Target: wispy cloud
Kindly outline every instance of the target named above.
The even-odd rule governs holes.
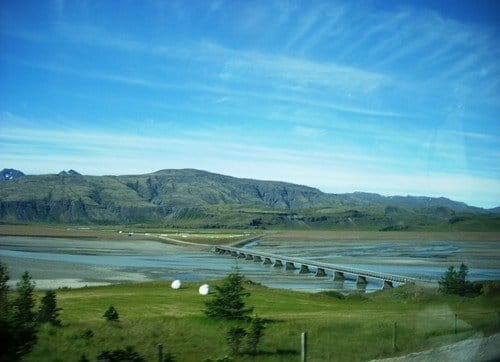
[[[295,32],[288,40],[285,46],[288,50],[299,41],[303,39],[311,30],[316,23],[322,16],[322,14],[325,8],[324,4],[317,5],[319,6],[312,7],[308,10],[306,14],[299,18],[299,23]]]
[[[196,62],[203,66],[219,67],[224,70],[218,74],[223,85],[235,93],[241,90],[241,84],[268,88],[272,87],[273,91],[259,94],[268,98],[274,97],[280,100],[308,103],[314,106],[327,106],[341,111],[378,116],[389,116],[400,115],[398,111],[373,109],[369,107],[343,102],[347,93],[363,97],[383,87],[395,86],[390,76],[330,62],[321,62],[289,56],[264,53],[256,51],[238,50],[228,48],[214,42],[204,42],[194,43],[187,47],[145,43],[140,41],[116,36],[92,25],[78,25],[59,22],[59,32],[67,41],[79,43],[94,47],[103,47],[120,51],[148,53],[153,56],[172,59],[173,58]],[[81,69],[73,69],[57,64],[51,66],[40,64],[41,68],[57,70],[145,86],[166,87],[160,82],[146,81],[140,78],[100,71],[87,72]],[[319,88],[336,96],[334,101],[322,102],[315,94]],[[290,96],[290,91],[299,95],[292,100]],[[34,36],[33,40],[41,41]],[[193,89],[201,89],[194,85]]]
[[[495,136],[490,134],[486,134],[477,132],[473,132],[459,131],[454,130],[449,132],[451,133],[451,134],[467,138],[474,139],[482,141],[498,141],[498,138]]]
[[[326,130],[317,128],[301,126],[296,126],[293,128],[293,132],[298,135],[302,137],[313,138],[317,138],[326,134]]]
[[[221,139],[215,142],[216,136],[212,133],[205,134],[201,133],[198,138],[180,137],[164,137],[140,136],[123,133],[108,134],[91,130],[63,130],[59,131],[24,128],[11,128],[0,134],[0,141],[19,141],[31,144],[50,145],[56,145],[83,151],[90,151],[105,154],[119,152],[123,157],[127,153],[133,154],[140,150],[142,155],[146,152],[152,152],[156,154],[161,154],[167,151],[181,151],[185,153],[189,150],[205,153],[210,152],[218,153],[222,150],[226,151],[228,155],[248,158],[249,156],[271,160],[278,160],[290,162],[316,160],[338,161],[342,160],[366,162],[372,162],[377,161],[388,162],[388,159],[378,159],[374,156],[362,155],[351,153],[338,153],[294,150],[294,149],[237,143]],[[126,149],[122,148],[126,144]]]
[[[499,177],[497,150],[499,143],[497,115],[500,110],[500,50],[497,32],[482,24],[451,19],[420,4],[385,5],[372,2],[323,1],[319,2],[271,1],[240,4],[216,0],[192,6],[182,2],[129,2],[122,4],[123,15],[148,14],[147,21],[133,16],[138,26],[127,29],[107,13],[114,11],[108,3],[91,3],[101,10],[106,22],[82,10],[85,2],[54,1],[40,4],[40,14],[51,13],[35,22],[15,20],[26,15],[15,6],[0,26],[2,49],[0,53],[2,104],[0,124],[0,146],[3,159],[28,163],[43,158],[46,165],[77,160],[82,167],[86,160],[102,159],[111,170],[138,170],[145,166],[140,159],[154,160],[163,167],[200,167],[242,176],[269,177],[313,184],[325,178],[325,187],[365,190],[420,193],[445,191],[444,177],[465,182],[449,188],[458,195],[480,192],[473,182],[491,188],[488,192],[495,198],[492,180]],[[118,168],[115,155],[118,151],[127,159]],[[26,79],[23,88],[21,92],[18,79]],[[58,107],[46,107],[57,99]],[[310,179],[302,171],[311,173]]]
[[[379,117],[414,117],[391,111],[373,109],[342,104],[332,101],[322,101],[310,96],[294,95],[287,94],[283,92],[275,93],[267,93],[248,91],[243,91],[236,88],[224,86],[208,86],[201,84],[175,83],[150,80],[139,77],[104,72],[90,71],[58,65],[28,63],[24,62],[24,65],[50,71],[65,73],[80,77],[85,77],[122,83],[135,86],[164,89],[181,89],[202,92],[206,92],[230,95],[237,95],[243,97],[253,97],[293,103],[325,108],[342,112]],[[344,71],[340,71],[342,80],[348,81],[350,72],[347,67]],[[273,64],[278,68],[279,62]],[[317,78],[321,79],[318,73]],[[374,87],[373,83],[370,87]]]

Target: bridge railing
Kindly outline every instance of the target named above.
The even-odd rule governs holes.
[[[248,254],[256,255],[273,259],[278,259],[284,262],[289,262],[311,266],[324,269],[331,271],[335,271],[372,278],[406,283],[411,282],[422,281],[421,279],[398,275],[378,272],[363,269],[353,268],[332,264],[319,262],[312,260],[295,257],[289,257],[266,252],[238,248],[226,246],[215,246],[214,250],[218,249]]]

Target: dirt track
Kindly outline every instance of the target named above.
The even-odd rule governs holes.
[[[414,353],[404,356],[392,358],[374,360],[371,362],[394,362],[398,361],[405,362],[442,361],[467,362],[471,361],[475,362],[496,361],[500,360],[500,333],[487,337],[479,337],[475,336],[465,340],[449,345],[429,350]]]

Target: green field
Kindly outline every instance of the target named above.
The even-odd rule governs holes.
[[[309,332],[309,361],[346,360],[362,360],[403,354],[449,343],[469,337],[478,331],[486,335],[498,331],[497,314],[500,304],[500,292],[491,292],[485,296],[470,298],[438,295],[437,291],[411,286],[365,295],[354,294],[342,299],[322,294],[313,294],[274,289],[248,284],[251,295],[247,301],[259,316],[269,320],[258,356],[242,355],[235,360],[248,361],[283,361],[298,360],[300,351],[300,332]],[[197,294],[198,283],[190,284],[180,290],[172,290],[167,282],[138,283],[57,291],[62,313],[63,328],[43,326],[39,341],[32,353],[26,357],[26,361],[77,361],[83,353],[92,361],[102,350],[122,348],[130,344],[148,360],[155,361],[155,345],[162,343],[165,349],[175,355],[177,361],[201,361],[207,358],[221,357],[227,354],[224,338],[228,327],[238,323],[206,318],[203,313],[205,298]],[[114,305],[120,314],[120,323],[105,322],[101,316],[109,305]],[[398,352],[392,351],[392,325],[395,320],[398,324]],[[86,328],[91,328],[95,336],[86,340],[81,335]],[[458,333],[454,335],[454,312],[458,315]]]
[[[224,244],[259,237],[278,242],[309,241],[318,242],[347,241],[414,240],[441,240],[464,241],[500,241],[500,232],[490,232],[410,231],[379,231],[297,230],[292,229],[286,230],[226,229],[199,229],[193,228],[177,229],[143,226],[145,225],[81,226],[56,224],[52,225],[42,224],[11,225],[7,224],[0,224],[0,235],[63,237],[74,237],[125,240],[151,240],[162,241],[158,236],[165,235],[172,239],[194,243],[211,244]],[[128,236],[128,232],[133,232],[133,236]]]

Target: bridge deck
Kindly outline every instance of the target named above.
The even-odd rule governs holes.
[[[372,271],[355,268],[351,268],[343,266],[311,260],[301,258],[284,256],[255,250],[238,248],[221,245],[222,246],[215,246],[213,250],[216,251],[217,249],[221,250],[234,252],[254,255],[266,258],[266,257],[284,262],[290,262],[297,264],[305,265],[330,271],[334,271],[376,279],[404,283],[415,282],[422,281],[416,278]]]

